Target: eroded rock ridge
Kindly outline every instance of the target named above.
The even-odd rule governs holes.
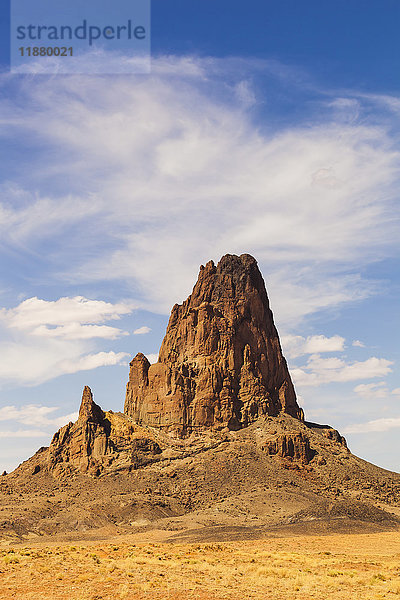
[[[158,445],[145,430],[132,421],[127,415],[110,411],[104,412],[94,401],[90,387],[85,386],[83,393],[78,420],[74,423],[69,423],[56,432],[48,449],[47,462],[47,467],[57,475],[64,476],[77,471],[97,475],[105,470],[109,471],[125,469],[130,470],[146,464],[161,452]]]

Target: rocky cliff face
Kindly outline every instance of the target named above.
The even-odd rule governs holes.
[[[300,461],[305,464],[309,463],[315,455],[315,451],[310,448],[310,441],[308,436],[303,432],[293,432],[295,433],[284,434],[276,437],[273,441],[269,441],[265,448],[270,455],[277,455],[282,458],[292,458]]]
[[[158,362],[152,366],[143,354],[137,354],[130,364],[130,374],[126,392],[125,413],[138,423],[156,427],[183,437],[195,430],[207,428],[237,430],[248,425],[262,415],[277,415],[281,411],[303,421],[303,413],[297,404],[294,388],[281,349],[278,334],[274,324],[263,279],[254,258],[246,254],[239,256],[225,255],[216,267],[212,261],[201,267],[199,276],[192,293],[184,303],[173,307],[166,334],[161,346]]]

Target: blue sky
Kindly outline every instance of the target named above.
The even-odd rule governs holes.
[[[12,75],[7,72],[6,19],[2,19],[0,94],[1,159],[0,164],[0,468],[9,470],[50,440],[55,430],[76,415],[83,385],[90,385],[100,406],[122,411],[129,358],[141,350],[155,361],[172,305],[187,298],[195,281],[199,265],[224,254],[248,252],[256,256],[264,276],[283,347],[307,419],[331,424],[345,434],[353,452],[387,468],[399,470],[400,387],[399,366],[399,225],[400,5],[396,2],[248,2],[242,6],[217,0],[152,1],[152,73],[148,75]],[[107,56],[111,66],[122,57]]]

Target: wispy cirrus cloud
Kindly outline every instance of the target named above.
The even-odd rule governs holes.
[[[274,61],[163,56],[154,57],[151,76],[113,78],[80,76],[58,77],[2,78],[15,100],[1,99],[0,134],[19,148],[31,143],[37,150],[34,156],[27,152],[16,170],[13,157],[1,166],[4,181],[0,188],[0,242],[10,258],[10,280],[14,262],[28,265],[30,278],[40,269],[40,279],[66,289],[90,284],[117,296],[114,304],[64,293],[63,297],[50,302],[34,297],[0,312],[2,330],[0,379],[27,384],[39,383],[65,373],[123,363],[127,355],[118,348],[107,352],[104,344],[128,335],[109,321],[128,315],[134,306],[118,299],[120,286],[135,299],[134,305],[162,313],[189,294],[199,264],[229,252],[250,252],[256,256],[264,274],[277,322],[289,332],[304,318],[381,293],[382,285],[361,275],[364,265],[393,254],[398,248],[398,220],[392,206],[397,199],[400,157],[398,139],[389,133],[381,113],[376,120],[373,106],[383,102],[350,92],[347,96],[305,85],[311,95],[301,97],[305,118],[282,122],[269,110],[274,89],[290,86],[294,94],[305,94],[297,73]],[[385,376],[392,362],[375,356],[361,362],[323,358],[319,354],[344,350],[343,337],[311,336],[286,338],[289,356],[312,355],[308,362],[292,371],[300,387]],[[268,77],[268,108],[264,102],[266,91],[259,76]],[[396,103],[382,103],[391,111]]]
[[[46,169],[27,169],[10,181],[1,201],[5,229],[14,231],[5,241],[12,246],[37,251],[45,247],[50,260],[40,267],[70,283],[123,281],[144,306],[152,310],[168,311],[171,305],[187,295],[199,263],[227,252],[248,252],[255,254],[267,278],[270,294],[284,301],[274,303],[279,322],[292,326],[307,315],[370,296],[379,287],[358,275],[363,264],[391,254],[398,243],[392,204],[397,197],[400,150],[381,121],[374,122],[371,97],[336,95],[327,102],[326,90],[312,92],[313,118],[276,127],[274,114],[260,114],[264,107],[262,86],[257,78],[262,71],[274,85],[299,86],[292,72],[277,62],[155,56],[150,77],[115,77],[110,87],[102,77],[41,78],[18,82],[18,103],[3,103],[3,135],[39,141],[46,154]],[[61,244],[63,228],[72,236],[74,244]],[[7,193],[21,198],[18,205],[7,202]],[[37,190],[35,199],[25,192],[33,186]],[[57,147],[57,161],[51,161],[51,150]],[[71,181],[68,198],[64,188],[65,180]]]

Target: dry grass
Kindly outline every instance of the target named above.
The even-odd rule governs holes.
[[[312,536],[204,544],[118,543],[89,544],[17,547],[0,549],[0,599],[5,600],[140,600],[144,599],[197,600],[241,599],[342,600],[374,600],[400,597],[400,531],[380,534]]]

